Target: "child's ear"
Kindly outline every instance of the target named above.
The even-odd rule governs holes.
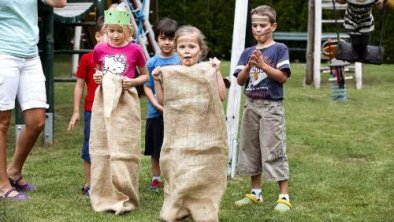
[[[274,32],[275,31],[277,27],[277,23],[273,23],[272,26],[272,27],[271,31]]]
[[[99,42],[101,36],[100,32],[95,32],[95,38],[96,42]]]

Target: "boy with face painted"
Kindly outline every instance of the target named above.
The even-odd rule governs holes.
[[[286,141],[283,98],[284,100],[283,85],[289,78],[291,73],[289,59],[288,49],[286,45],[274,41],[272,36],[277,26],[276,19],[276,13],[274,9],[266,5],[261,5],[251,11],[252,32],[257,44],[244,50],[240,58],[234,74],[237,78],[238,85],[245,86],[244,91],[246,99],[241,132],[241,139],[239,155],[238,171],[241,176],[251,176],[251,193],[247,194],[244,198],[235,202],[237,207],[253,204],[259,204],[263,203],[263,199],[261,185],[261,176],[263,172],[268,180],[278,181],[280,193],[275,210],[281,212],[289,211],[292,207],[289,200],[288,189],[289,170],[286,152]]]

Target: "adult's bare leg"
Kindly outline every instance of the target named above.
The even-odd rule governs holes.
[[[7,149],[7,132],[10,124],[11,116],[11,110],[7,110],[9,111],[0,111],[0,195],[2,195],[6,192],[10,190],[12,188],[10,183],[9,182],[6,167],[7,169],[7,165],[6,163],[7,157],[6,153]],[[11,197],[15,197],[18,193],[17,191],[13,191],[7,196]]]
[[[24,111],[23,114],[25,126],[21,131],[16,144],[14,156],[9,166],[7,171],[9,177],[15,180],[22,176],[22,169],[25,162],[31,150],[35,143],[45,124],[45,108],[35,108],[29,109]],[[23,185],[27,182],[23,179],[19,180],[19,185]]]

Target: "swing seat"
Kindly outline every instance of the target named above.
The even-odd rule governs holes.
[[[384,48],[380,46],[376,46],[368,45],[365,52],[361,55],[358,54],[354,49],[351,43],[343,41],[339,41],[339,42],[336,48],[336,53],[335,58],[341,60],[343,60],[351,62],[359,62],[369,64],[375,64],[379,65],[383,63],[384,57]]]

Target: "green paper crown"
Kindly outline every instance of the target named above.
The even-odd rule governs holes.
[[[111,24],[126,25],[130,25],[130,14],[126,11],[107,10],[103,12],[105,13],[104,17],[104,24]]]

